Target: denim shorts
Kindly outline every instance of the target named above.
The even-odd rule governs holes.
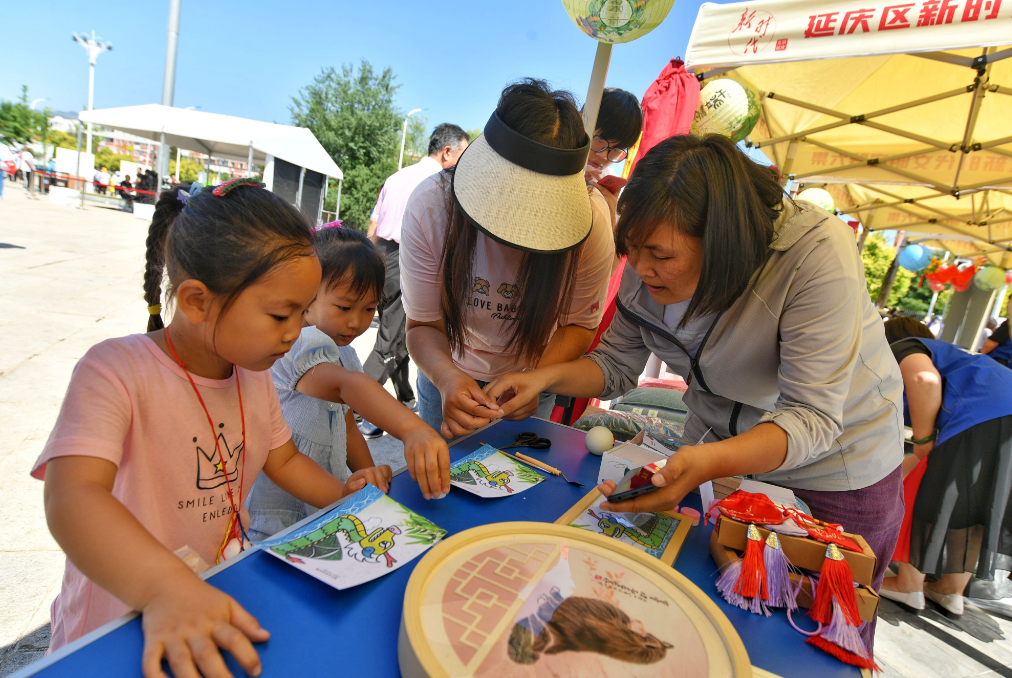
[[[443,420],[441,394],[432,382],[423,374],[419,371],[416,384],[418,411],[419,416],[439,433]],[[538,409],[533,416],[542,419],[549,420],[555,403],[556,395],[545,392],[540,394]],[[489,382],[477,381],[483,389]]]

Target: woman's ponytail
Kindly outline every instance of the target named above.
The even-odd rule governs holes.
[[[147,332],[163,329],[164,325],[161,315],[161,300],[162,284],[165,267],[165,249],[167,235],[170,227],[185,205],[178,199],[177,189],[172,189],[161,193],[156,205],[146,241],[146,262],[144,278],[144,298],[148,305],[149,315],[147,326]]]

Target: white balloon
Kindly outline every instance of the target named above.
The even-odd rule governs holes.
[[[588,450],[593,454],[600,456],[605,452],[613,448],[615,442],[613,433],[607,428],[603,426],[597,426],[590,429],[587,433],[585,443]]]

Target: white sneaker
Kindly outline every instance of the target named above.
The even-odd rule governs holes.
[[[889,590],[883,588],[878,592],[881,597],[897,602],[914,611],[921,611],[925,609],[925,593],[920,591],[907,593]]]
[[[927,597],[940,606],[951,616],[960,617],[964,612],[964,599],[962,595],[956,594],[942,594],[932,591],[931,589],[925,588],[924,592]]]

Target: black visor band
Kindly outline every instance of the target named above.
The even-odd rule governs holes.
[[[586,165],[590,147],[590,140],[585,134],[585,143],[578,149],[563,149],[547,146],[522,135],[506,125],[494,111],[484,129],[484,135],[487,143],[498,155],[509,161],[526,169],[543,174],[557,176],[569,176],[582,172]]]

